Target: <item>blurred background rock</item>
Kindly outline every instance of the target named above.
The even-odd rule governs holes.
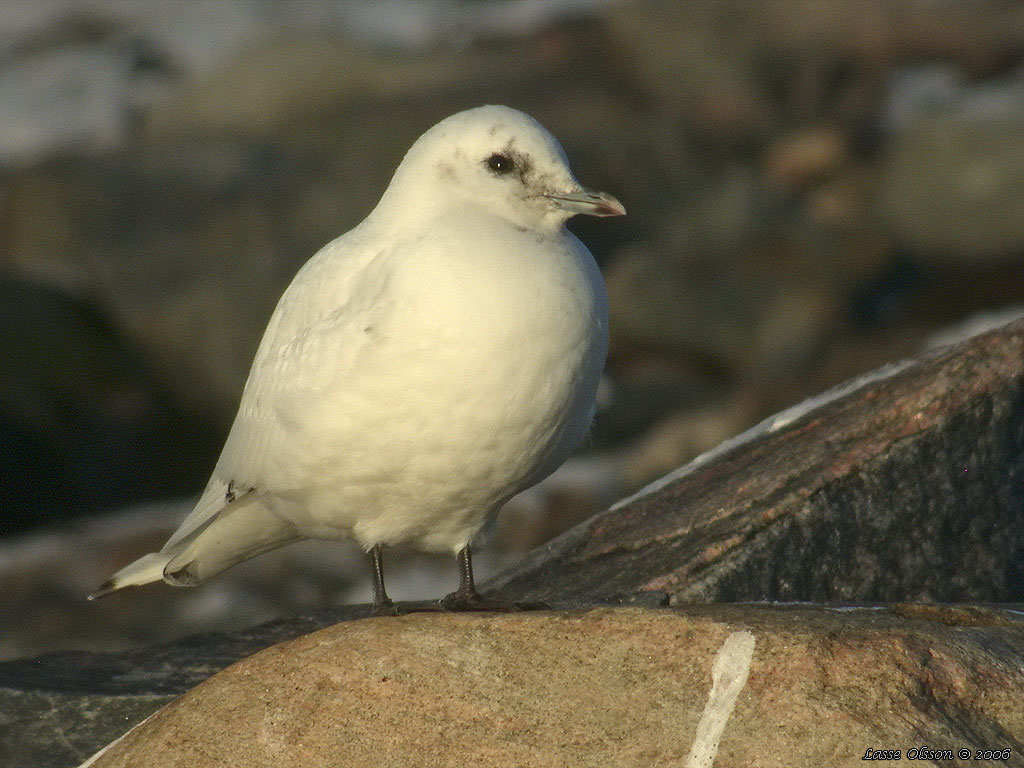
[[[423,130],[450,113],[484,103],[506,103],[536,116],[561,140],[581,181],[619,196],[631,214],[625,220],[571,223],[602,263],[610,292],[613,339],[597,425],[588,444],[556,476],[510,503],[492,547],[479,556],[482,575],[779,409],[871,368],[957,335],[944,330],[970,320],[971,330],[1024,312],[1024,5],[1006,0],[702,0],[667,2],[472,0],[325,2],[316,0],[5,0],[0,21],[0,659],[66,648],[118,648],[210,629],[230,629],[370,595],[364,556],[350,545],[306,543],[250,561],[196,591],[153,585],[86,605],[82,598],[113,570],[161,544],[207,479],[232,417],[255,347],[278,296],[299,266],[324,243],[347,230],[372,208],[405,150]],[[391,594],[400,599],[439,596],[456,585],[452,561],[397,552],[389,558]]]

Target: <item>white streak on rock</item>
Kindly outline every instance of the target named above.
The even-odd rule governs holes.
[[[720,740],[726,724],[734,708],[737,697],[747,682],[755,644],[754,635],[747,630],[729,634],[716,656],[712,669],[712,689],[696,730],[695,738],[686,762],[686,768],[711,768],[718,751]]]
[[[157,713],[153,713],[142,721],[137,724],[123,734],[112,742],[107,745],[94,754],[77,768],[88,768],[94,764],[98,759],[133,731],[145,723]]]

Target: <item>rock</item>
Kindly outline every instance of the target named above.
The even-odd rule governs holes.
[[[246,136],[294,142],[325,138],[340,111],[353,104],[369,101],[379,103],[422,100],[424,92],[442,95],[482,89],[497,81],[511,87],[546,75],[543,69],[554,64],[532,37],[520,42],[522,54],[515,69],[507,68],[507,56],[493,49],[440,50],[412,57],[385,55],[336,34],[297,33],[292,31],[251,42],[223,65],[184,85],[175,95],[154,106],[144,119],[144,135],[153,138],[220,136]],[[377,133],[377,140],[388,138]]]
[[[343,619],[368,615],[365,605],[321,612],[316,618],[292,619],[226,635],[210,634],[168,644],[114,654],[78,652],[47,655],[28,660],[0,662],[0,765],[40,768],[72,768],[107,743],[123,734],[125,730],[222,668],[275,643],[316,630]]]
[[[965,318],[955,325],[945,327],[927,339],[926,344],[927,348],[938,348],[960,343],[975,336],[995,330],[1010,323],[1024,318],[1024,303],[980,312]]]
[[[123,152],[46,164],[20,175],[11,188],[10,203],[16,220],[32,222],[54,209],[53,227],[78,235],[66,249],[50,249],[46,226],[23,224],[11,258],[38,273],[58,267],[44,267],[45,259],[72,274],[88,274],[87,295],[164,381],[173,398],[183,409],[225,430],[230,418],[222,414],[234,407],[263,323],[300,260],[283,258],[293,244],[286,227],[269,227],[269,210],[278,199],[302,200],[295,174],[287,172],[298,160],[222,142],[216,145],[189,144]]]
[[[630,246],[620,251],[606,270],[613,352],[623,349],[654,350],[669,359],[687,361],[695,368],[720,377],[765,381],[766,374],[786,376],[809,367],[842,316],[844,307],[840,286],[799,274],[804,264],[792,264],[792,273],[785,273],[775,257],[772,274],[764,274],[764,263],[774,256],[764,248],[765,261],[744,261],[739,248],[729,253],[713,252],[709,254],[672,253],[671,247],[663,244],[651,247]],[[798,252],[803,244],[793,244],[789,252]],[[852,283],[854,267],[844,271]]]
[[[844,135],[833,127],[821,126],[799,130],[775,139],[767,148],[762,162],[764,174],[769,183],[786,190],[800,190],[820,181],[836,170],[849,154],[848,141]]]
[[[84,598],[113,572],[135,558],[159,549],[191,508],[191,502],[146,505],[111,514],[84,519],[0,540],[0,580],[5,586],[0,598],[0,661],[68,650],[109,651],[137,647],[203,633],[235,631],[278,618],[307,613],[335,602],[354,602],[353,588],[369,586],[367,559],[357,546],[315,541],[277,550],[256,561],[244,563],[202,589],[177,590],[161,584],[126,591],[116,599],[90,602]],[[389,563],[396,587],[400,587],[404,571],[394,557]],[[457,578],[450,558],[445,558],[446,573],[452,586]],[[423,581],[422,565],[415,576]]]
[[[666,601],[674,603],[763,600],[804,601],[1024,601],[1024,389],[1024,320],[957,345],[882,369],[771,418],[552,541],[487,585],[504,599]]]
[[[825,344],[830,329],[842,319],[842,312],[836,291],[825,285],[811,281],[791,280],[777,286],[762,306],[755,336],[752,340],[750,357],[740,368],[749,382],[774,381],[791,378],[794,371],[804,371],[814,368],[814,358]]]
[[[0,168],[29,163],[52,154],[56,146],[92,151],[114,147],[125,141],[130,129],[130,116],[154,90],[161,91],[170,73],[157,73],[159,67],[145,67],[125,39],[107,45],[97,44],[96,38],[116,38],[116,24],[96,19],[91,30],[85,29],[87,19],[76,31],[74,22],[57,20],[49,35],[21,40],[19,55],[11,56],[8,47],[17,36],[16,25],[5,24],[3,50],[5,65],[0,73],[0,100],[4,107],[0,112]],[[54,6],[54,17],[60,15]]]
[[[927,750],[952,750],[927,759],[953,765],[958,750],[997,750],[1018,766],[1024,746],[1024,619],[1015,611],[951,606],[833,609],[817,606],[718,605],[675,610],[619,609],[498,615],[415,615],[348,622],[273,647],[226,669],[159,711],[100,755],[90,768],[147,765],[204,767],[211,766],[462,766],[468,764],[519,766],[691,765],[793,767],[858,764],[868,749],[899,749],[907,760]]]
[[[626,81],[653,106],[714,146],[735,148],[761,141],[791,120],[819,116],[826,107],[853,126],[868,122],[893,68],[901,63],[928,60],[949,61],[976,76],[998,74],[1017,64],[1024,41],[1024,11],[1010,3],[973,4],[967,15],[959,4],[893,4],[884,0],[767,0],[753,4],[742,0],[702,0],[684,3],[633,3],[613,9],[604,21],[605,34]]]
[[[611,10],[604,21],[606,35],[626,78],[638,93],[693,132],[714,143],[734,146],[762,138],[778,120],[776,109],[757,82],[749,53],[743,49],[750,40],[745,34],[737,37],[737,27],[722,17],[744,16],[746,12],[735,3],[725,3],[729,8],[717,8],[708,3],[682,4],[635,4]]]
[[[940,265],[1006,260],[1019,261],[1024,253],[1024,111],[1018,110],[1012,114],[994,118],[980,118],[956,113],[942,114],[920,119],[892,138],[884,159],[881,207],[905,248],[923,261]]]
[[[723,367],[728,369],[746,356],[756,335],[757,314],[766,299],[764,286],[748,281],[739,266],[722,260],[702,260],[673,255],[666,258],[657,254],[671,251],[663,246],[645,247],[631,246],[618,254],[605,273],[609,299],[610,323],[613,347],[652,349],[672,357],[702,360],[713,369]]]
[[[3,500],[0,537],[76,515],[82,516],[112,503],[160,497],[180,485],[190,463],[205,458],[188,439],[202,438],[202,430],[183,427],[181,412],[167,399],[159,382],[132,344],[104,314],[83,297],[41,281],[24,280],[0,270],[0,496]],[[168,455],[179,459],[169,467]]]
[[[700,370],[699,363],[690,363],[658,354],[626,348],[613,349],[608,366],[616,374],[606,376],[598,396],[598,414],[588,439],[603,450],[613,450],[625,443],[640,441],[658,424],[680,410],[692,411],[716,407],[722,398],[721,383],[713,374]]]

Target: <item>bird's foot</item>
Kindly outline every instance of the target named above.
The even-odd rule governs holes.
[[[483,597],[476,593],[469,595],[454,592],[439,600],[391,602],[375,604],[371,608],[370,615],[374,617],[399,616],[424,612],[485,612],[508,613],[550,609],[550,605],[539,602],[512,602],[493,600]]]
[[[436,603],[441,610],[455,612],[462,611],[501,612],[505,613],[536,610],[546,610],[550,606],[539,602],[515,602],[495,600],[484,597],[475,591],[469,592],[460,590],[447,595]]]
[[[423,600],[419,601],[402,601],[398,603],[389,602],[382,605],[374,605],[371,610],[371,616],[402,616],[414,613],[425,612],[443,612],[445,609],[438,600]]]
[[[392,600],[388,599],[383,601],[374,602],[371,609],[371,615],[375,617],[390,616],[395,616],[402,615],[403,612]]]

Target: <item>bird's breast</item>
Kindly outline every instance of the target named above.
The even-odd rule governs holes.
[[[586,426],[606,349],[607,312],[602,281],[590,253],[568,233],[550,239],[509,227],[495,229],[470,220],[460,228],[445,228],[462,236],[427,238],[417,247],[411,247],[396,268],[387,290],[391,307],[388,317],[373,333],[380,333],[381,368],[391,368],[398,391],[385,401],[415,424],[421,449],[443,455],[446,450],[460,450],[482,463],[503,461],[510,472],[530,473],[555,442],[577,440]]]
[[[333,357],[347,361],[321,376],[311,394],[291,398],[288,418],[276,418],[288,436],[286,455],[276,458],[267,485],[281,497],[294,498],[310,515],[309,530],[387,523],[388,541],[416,541],[431,548],[462,545],[497,504],[552,471],[586,432],[606,348],[607,312],[602,280],[588,251],[569,234],[545,239],[511,228],[479,227],[472,221],[444,228],[449,234],[406,240],[394,248],[386,262],[379,260],[370,303],[358,313],[348,304],[335,348],[322,348],[319,359],[326,365]],[[359,350],[344,358],[356,338]]]
[[[603,334],[604,312],[603,286],[589,253],[569,234],[549,238],[510,226],[495,227],[471,220],[464,223],[461,237],[441,236],[432,244],[429,236],[396,267],[393,290],[395,333],[406,333],[423,349],[422,360],[458,360],[452,374],[481,375],[487,370],[501,370],[509,378],[524,365],[551,374],[550,364],[573,368],[574,358],[586,351]]]

